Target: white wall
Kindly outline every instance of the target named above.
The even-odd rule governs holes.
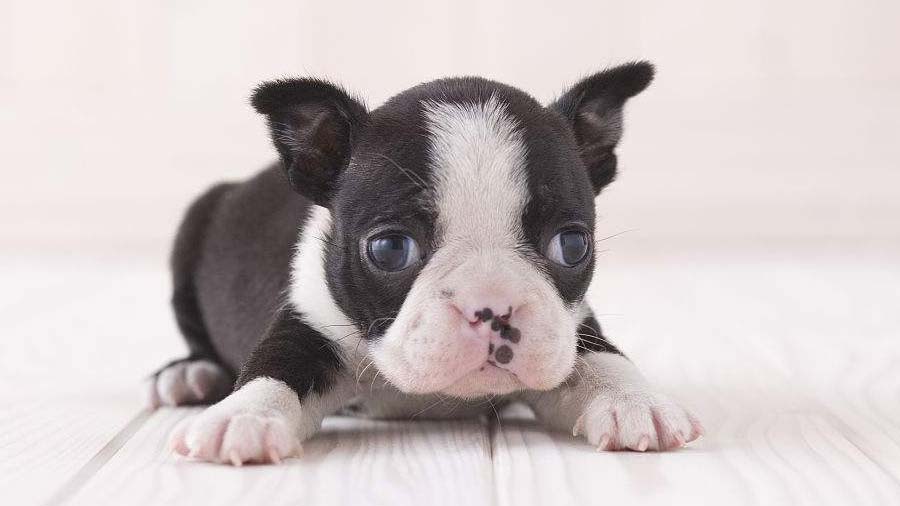
[[[771,240],[785,237],[847,239],[898,237],[900,145],[900,3],[894,0],[789,2],[661,1],[526,2],[516,1],[359,2],[87,1],[40,2],[4,0],[0,4],[0,168],[0,246],[6,249],[48,247],[75,251],[86,242],[106,248],[138,248],[155,254],[164,250],[182,210],[192,196],[217,179],[247,176],[274,157],[260,120],[246,103],[250,90],[259,81],[278,76],[302,74],[326,75],[363,94],[374,107],[392,94],[418,82],[446,75],[481,74],[519,86],[545,101],[584,73],[630,59],[647,58],[659,64],[659,80],[630,106],[621,159],[622,177],[600,200],[605,227],[612,233],[631,228],[647,239]]]

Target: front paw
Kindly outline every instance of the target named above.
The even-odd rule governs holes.
[[[171,448],[178,454],[197,460],[240,466],[245,463],[279,463],[285,458],[296,455],[300,448],[298,439],[291,429],[287,419],[279,412],[247,409],[231,410],[217,409],[222,406],[214,406],[195,416],[183,420],[174,430],[170,439]]]
[[[692,414],[662,394],[642,391],[625,392],[609,389],[595,395],[573,427],[573,435],[583,434],[589,442],[600,450],[623,450],[628,449],[642,452],[648,450],[664,451],[679,448],[701,436],[703,432],[702,426]]]

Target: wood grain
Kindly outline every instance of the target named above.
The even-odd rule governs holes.
[[[663,268],[651,258],[644,264],[621,265],[601,274],[605,289],[595,294],[598,305],[619,316],[605,319],[607,331],[655,383],[689,405],[707,425],[707,436],[685,450],[668,454],[596,453],[566,434],[548,434],[532,421],[520,417],[493,424],[493,452],[499,504],[726,504],[900,504],[900,432],[900,385],[896,317],[882,310],[882,301],[897,300],[898,264],[861,264],[833,258],[814,259],[801,266],[778,259],[766,261],[696,255],[690,261]]]
[[[162,267],[126,265],[13,263],[0,271],[18,282],[33,281],[26,294],[54,290],[66,302],[50,308],[31,308],[6,296],[3,329],[11,338],[0,343],[0,482],[4,503],[37,504],[58,500],[73,504],[494,504],[522,506],[532,504],[836,504],[869,505],[900,504],[900,317],[894,305],[900,298],[900,255],[865,260],[829,255],[805,255],[803,263],[783,254],[653,251],[606,254],[602,259],[592,297],[606,331],[652,381],[694,410],[706,424],[707,436],[684,451],[662,454],[598,453],[571,435],[548,433],[522,410],[507,412],[501,420],[450,422],[386,422],[328,418],[322,434],[306,444],[304,455],[281,466],[248,466],[240,469],[175,460],[164,447],[170,428],[196,409],[165,409],[141,419],[138,381],[158,363],[180,350],[164,307],[146,302],[164,293]],[[76,284],[61,283],[69,271]]]
[[[461,504],[488,505],[492,499],[490,448],[486,426],[480,422],[397,422],[334,418],[326,420],[322,433],[305,444],[302,456],[289,460],[280,466],[245,466],[241,468],[192,462],[175,458],[165,446],[167,434],[178,420],[195,410],[186,409],[164,409],[157,412],[109,463],[68,504],[268,504]]]
[[[39,504],[50,499],[76,475],[141,410],[139,392],[126,390],[119,392],[97,392],[75,396],[14,399],[7,395],[0,404],[0,486],[5,504]]]

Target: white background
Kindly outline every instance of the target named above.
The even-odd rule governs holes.
[[[628,107],[625,139],[620,151],[621,177],[598,202],[609,233],[635,229],[632,238],[758,242],[772,239],[897,238],[900,108],[900,3],[888,0],[629,2],[347,2],[96,1],[40,2],[5,0],[0,5],[0,119],[3,183],[0,187],[0,244],[7,248],[72,246],[164,255],[180,214],[191,198],[216,180],[246,177],[274,158],[262,121],[247,104],[253,86],[269,78],[297,75],[329,76],[366,98],[371,107],[415,83],[446,75],[479,74],[517,85],[546,103],[581,75],[639,57],[658,64],[658,80]]]

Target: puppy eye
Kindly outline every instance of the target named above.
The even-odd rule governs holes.
[[[576,230],[567,230],[556,234],[547,246],[547,257],[556,263],[567,267],[571,267],[581,262],[588,256],[590,243],[588,234],[582,231]]]
[[[391,272],[400,271],[420,261],[420,254],[418,245],[415,240],[404,234],[393,233],[371,239],[368,243],[368,254],[371,261],[380,269]]]

